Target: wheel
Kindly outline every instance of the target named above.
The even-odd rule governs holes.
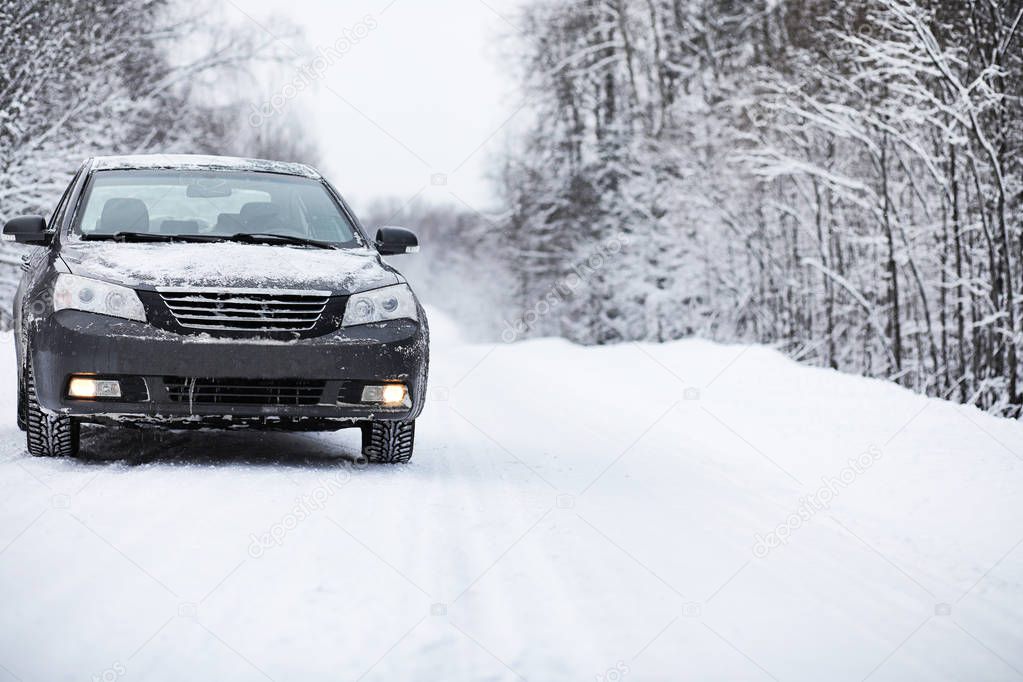
[[[33,371],[30,363],[26,374],[25,399],[25,417],[28,452],[35,457],[74,457],[79,453],[80,425],[77,420],[65,415],[52,415],[44,411],[37,401]]]
[[[363,455],[369,462],[378,463],[409,463],[413,453],[415,428],[415,420],[408,422],[372,422],[363,426],[362,451]]]
[[[18,387],[17,410],[16,419],[18,428],[23,431],[26,431],[27,427],[26,410],[26,402],[24,382],[19,380]]]

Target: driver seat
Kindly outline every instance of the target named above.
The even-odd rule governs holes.
[[[283,223],[278,206],[270,202],[251,202],[243,205],[240,211],[241,222],[250,230],[254,232],[264,232],[283,227]]]

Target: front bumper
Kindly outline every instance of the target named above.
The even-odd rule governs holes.
[[[344,329],[319,337],[289,341],[277,341],[177,334],[142,323],[65,309],[51,315],[31,332],[30,344],[38,399],[44,409],[96,421],[149,422],[168,424],[213,421],[266,425],[291,424],[308,426],[319,422],[356,423],[373,420],[409,420],[417,418],[423,407],[428,359],[428,336],[423,315],[420,323],[402,320]],[[259,380],[312,380],[326,382],[317,404],[235,404],[172,400],[165,377]],[[143,377],[149,398],[132,402],[70,400],[65,396],[70,375],[83,373],[111,377]],[[351,381],[399,381],[408,385],[410,401],[405,407],[392,408],[339,402],[339,388]]]

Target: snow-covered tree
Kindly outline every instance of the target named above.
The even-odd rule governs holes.
[[[83,160],[91,155],[107,153],[176,152],[214,152],[237,146],[237,122],[244,117],[240,107],[226,101],[213,105],[192,94],[200,77],[214,72],[236,74],[257,58],[274,58],[273,39],[258,32],[225,29],[210,21],[206,5],[165,0],[92,0],[88,2],[53,2],[49,0],[0,0],[0,218],[5,220],[26,213],[47,214]],[[9,303],[18,278],[19,247],[8,245],[0,247],[0,327],[9,324]],[[190,56],[171,60],[171,48]]]
[[[504,226],[507,262],[517,280],[516,304],[526,310],[604,241],[624,233],[629,242],[555,313],[535,322],[533,332],[564,334],[586,343],[673,338],[694,333],[775,343],[800,359],[900,381],[907,386],[1010,414],[1020,412],[1023,292],[1023,156],[1023,1],[1015,0],[543,0],[525,8],[520,56],[525,85],[539,112],[534,127],[505,162],[504,191],[511,212]]]

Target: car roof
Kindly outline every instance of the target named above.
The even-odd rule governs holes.
[[[147,169],[192,170],[212,170],[266,172],[321,179],[321,175],[314,169],[305,164],[267,160],[220,156],[173,154],[151,154],[145,155],[99,156],[92,158],[92,170],[124,170]]]

